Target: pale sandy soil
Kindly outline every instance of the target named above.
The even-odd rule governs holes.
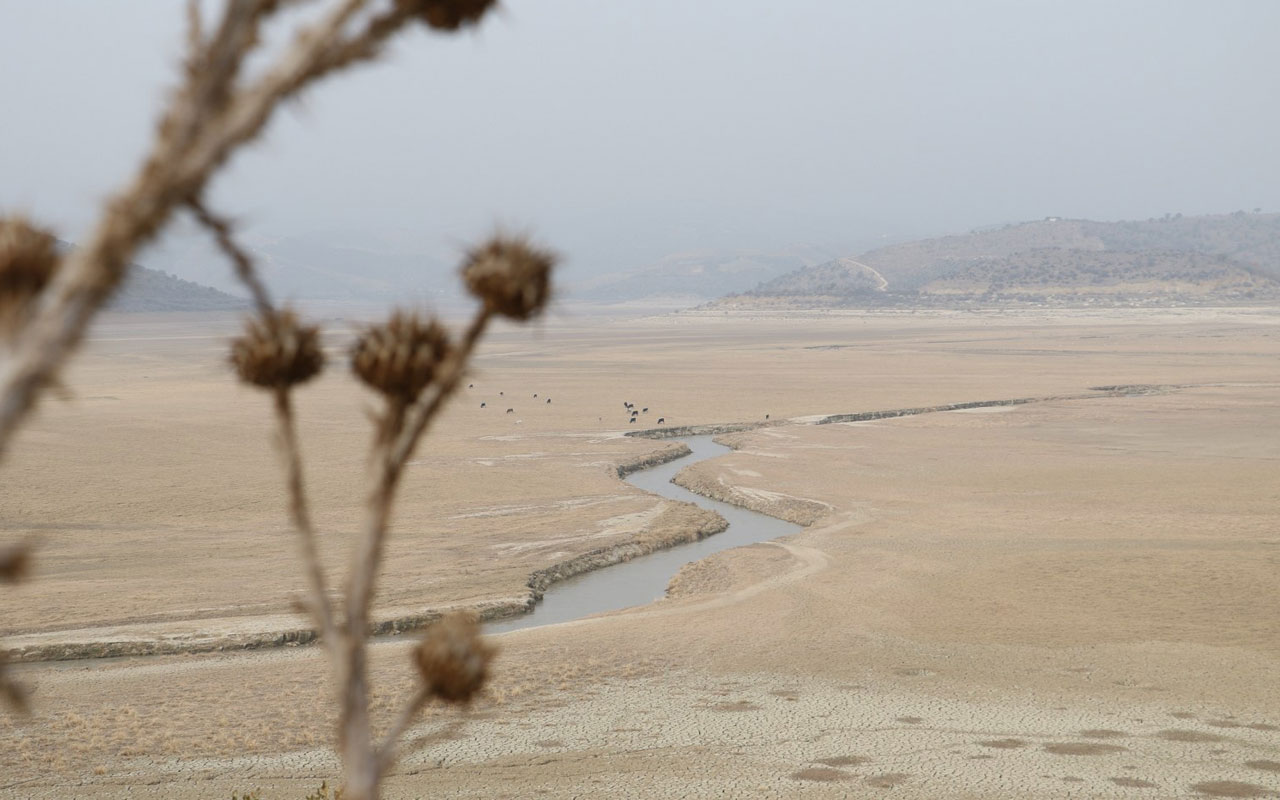
[[[685,471],[683,483],[779,514],[800,499],[815,524],[789,540],[727,552],[685,569],[666,601],[617,615],[507,635],[492,695],[468,714],[434,712],[418,731],[431,737],[389,784],[388,797],[1160,797],[1280,795],[1280,407],[1280,316],[1265,312],[719,316],[556,320],[539,331],[501,331],[486,349],[469,392],[449,414],[411,475],[382,589],[382,608],[416,609],[521,595],[528,572],[584,551],[680,526],[671,505],[618,482],[612,466],[664,446],[625,437],[624,399],[678,424],[798,417],[978,400],[1077,393],[1109,384],[1191,384],[1172,393],[1030,404],[994,413],[944,413],[843,425],[783,425],[726,437],[738,452]],[[173,625],[193,636],[288,620],[288,597],[302,585],[281,509],[264,400],[231,384],[222,366],[224,320],[150,317],[111,320],[67,380],[78,399],[48,406],[2,469],[1,535],[39,534],[42,549],[36,580],[7,594],[0,630],[7,643],[44,635],[89,639],[111,625],[143,636]],[[0,716],[0,797],[219,797],[261,786],[265,798],[301,797],[339,771],[327,749],[332,727],[325,667],[314,647],[23,666],[23,678],[36,687],[36,715],[24,723]],[[316,512],[335,568],[358,521],[366,397],[337,369],[300,399]],[[411,686],[403,642],[375,647],[380,713],[387,717]]]

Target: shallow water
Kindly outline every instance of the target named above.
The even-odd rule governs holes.
[[[630,474],[625,480],[635,486],[670,499],[689,502],[716,511],[730,523],[726,530],[701,540],[681,545],[573,577],[548,587],[543,599],[530,614],[486,624],[486,633],[497,633],[564,622],[599,613],[647,604],[663,597],[669,582],[683,565],[723,550],[778,538],[801,530],[801,526],[694,494],[670,481],[679,471],[696,462],[730,453],[730,448],[714,443],[709,435],[683,439],[693,453],[678,460]]]
[[[673,500],[691,502],[720,513],[730,525],[725,531],[701,540],[681,545],[583,574],[551,585],[533,613],[485,624],[485,632],[491,634],[564,622],[600,613],[648,604],[664,597],[667,585],[683,565],[723,550],[778,538],[802,530],[800,526],[745,509],[700,496],[670,482],[681,469],[696,462],[730,453],[731,449],[714,443],[711,435],[682,438],[691,450],[691,454],[671,462],[630,474],[625,480],[637,487]],[[117,657],[13,665],[19,671],[34,669],[97,669],[123,661],[142,661],[152,656],[123,656]],[[373,643],[389,643],[403,640],[399,635],[373,636]]]

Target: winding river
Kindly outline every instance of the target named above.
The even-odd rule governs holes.
[[[801,526],[695,494],[670,481],[680,470],[696,462],[730,453],[731,449],[712,441],[711,435],[684,438],[692,453],[679,459],[631,474],[624,479],[636,487],[672,500],[690,502],[718,513],[728,521],[729,527],[723,532],[695,541],[573,577],[548,587],[543,598],[532,613],[487,624],[486,633],[498,633],[565,622],[600,613],[647,604],[663,597],[670,579],[686,564],[724,550],[778,538],[802,530]]]
[[[689,502],[717,512],[730,524],[726,530],[708,537],[581,574],[549,586],[532,613],[485,624],[485,632],[492,634],[565,622],[600,613],[648,604],[664,597],[668,584],[683,565],[723,550],[778,538],[801,530],[800,526],[742,508],[700,496],[670,482],[679,471],[690,464],[729,453],[731,449],[713,442],[711,435],[680,437],[690,448],[691,454],[665,464],[632,473],[624,479],[638,488],[673,500]],[[145,658],[151,654],[138,653],[115,656],[87,656],[70,660],[34,661],[18,665],[18,669],[97,669],[126,659]],[[373,636],[375,642],[398,641],[397,635]]]

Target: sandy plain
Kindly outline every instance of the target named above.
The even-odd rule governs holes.
[[[727,552],[685,568],[664,600],[627,612],[500,636],[502,656],[491,695],[469,712],[431,711],[415,732],[425,740],[388,784],[388,797],[1147,797],[1280,795],[1280,351],[1280,311],[1183,310],[771,315],[678,314],[642,319],[562,314],[533,329],[500,329],[484,348],[469,389],[441,421],[408,477],[378,602],[387,618],[448,606],[523,602],[530,572],[596,548],[681,537],[706,518],[618,481],[616,467],[671,445],[626,436],[625,399],[674,425],[770,420],[784,423],[724,437],[736,453],[689,468],[679,480],[701,492],[813,524],[788,539]],[[194,651],[303,627],[289,607],[302,582],[283,512],[265,401],[231,381],[223,362],[233,318],[152,315],[106,318],[65,380],[74,398],[48,404],[0,469],[0,533],[39,538],[35,580],[5,594],[0,640],[16,657],[111,642],[160,642]],[[37,710],[27,721],[0,715],[0,797],[223,797],[259,787],[264,798],[302,797],[339,771],[327,748],[333,727],[326,667],[313,647],[22,664]],[[299,400],[315,517],[336,573],[359,521],[370,399],[336,366]],[[834,425],[809,424],[822,415],[1010,398],[1090,395],[1090,387],[1137,384],[1164,389]],[[378,711],[388,718],[411,686],[406,639],[375,646]],[[331,353],[340,358],[348,321],[332,321]]]

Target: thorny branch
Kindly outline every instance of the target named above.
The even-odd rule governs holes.
[[[377,749],[379,771],[384,773],[394,765],[399,741],[409,729],[418,714],[431,698],[431,693],[428,687],[424,686],[417,689],[402,710]]]
[[[434,6],[476,6],[475,0],[397,0],[356,34],[344,31],[369,0],[339,0],[319,20],[301,29],[260,78],[246,87],[236,85],[247,56],[258,46],[261,23],[282,6],[274,0],[228,0],[216,29],[206,42],[196,9],[189,10],[188,37],[189,49],[184,79],[163,115],[146,161],[128,186],[107,203],[104,213],[84,244],[66,256],[36,305],[33,318],[0,368],[0,458],[6,452],[13,435],[83,339],[89,322],[123,280],[133,254],[159,232],[177,206],[199,196],[213,175],[237,149],[258,136],[282,102],[317,80],[341,68],[376,57],[383,43],[418,14],[429,20]],[[491,2],[484,2],[466,22],[476,22]]]
[[[103,214],[82,246],[59,260],[52,234],[21,221],[0,219],[0,341],[12,346],[0,369],[0,459],[17,431],[83,339],[87,326],[126,276],[132,256],[164,227],[178,207],[185,205],[212,234],[252,296],[257,314],[233,343],[231,360],[241,380],[271,392],[283,452],[290,520],[300,535],[311,612],[329,649],[340,691],[340,740],[349,800],[376,799],[381,778],[395,761],[396,744],[430,698],[465,704],[483,687],[494,650],[481,639],[475,619],[453,614],[428,629],[414,655],[423,683],[401,711],[382,743],[374,744],[370,724],[366,637],[393,503],[404,469],[422,436],[459,385],[481,336],[494,315],[525,321],[546,307],[553,257],[517,238],[498,236],[466,255],[462,278],[482,306],[455,346],[438,322],[397,314],[387,324],[367,330],[352,358],[357,376],[385,395],[386,409],[375,439],[375,475],[364,525],[340,610],[330,598],[307,500],[291,390],[319,374],[325,362],[317,327],[303,324],[293,311],[275,308],[248,252],[235,242],[230,223],[204,206],[201,197],[209,181],[239,148],[259,135],[282,103],[319,79],[380,55],[386,42],[417,18],[433,28],[450,31],[479,22],[496,0],[385,0],[380,10],[362,16],[371,0],[336,0],[299,31],[254,80],[242,79],[246,59],[259,47],[262,24],[282,8],[305,0],[226,0],[217,23],[207,34],[197,0],[188,0],[184,76],[162,116],[148,156],[132,181],[106,204]]]
[[[367,518],[352,569],[346,600],[346,677],[340,719],[340,731],[344,755],[350,758],[357,752],[373,750],[368,719],[369,689],[367,682],[367,632],[376,579],[379,570],[395,495],[401,475],[420,437],[460,383],[467,362],[488,321],[491,312],[482,307],[469,327],[461,347],[445,361],[439,383],[429,390],[429,401],[410,406],[408,413],[397,418],[401,429],[381,438],[382,446],[377,458],[378,476],[368,504]],[[368,768],[379,771],[386,767],[392,750],[384,745]],[[422,705],[415,698],[400,716],[406,727]]]
[[[300,444],[298,439],[292,401],[292,384],[279,384],[272,387],[275,412],[286,473],[286,485],[290,518],[299,535],[309,587],[309,595],[305,604],[320,630],[321,637],[333,653],[338,653],[337,628],[317,544],[317,536],[312,523],[307,501]],[[221,249],[233,263],[237,277],[250,292],[259,315],[263,320],[278,320],[278,312],[248,253],[234,241],[230,222],[209,211],[202,201],[196,198],[189,201],[188,205],[199,222],[211,231]]]
[[[188,201],[188,206],[199,222],[211,231],[219,247],[233,263],[237,277],[249,291],[259,313],[265,317],[273,315],[275,310],[268,291],[257,272],[251,257],[247,252],[235,242],[232,233],[232,226],[229,221],[210,212],[199,198],[193,198]]]
[[[292,407],[291,392],[287,389],[277,389],[274,393],[275,411],[285,457],[290,515],[296,529],[299,533],[303,549],[304,565],[308,577],[310,598],[307,606],[320,628],[321,637],[332,652],[337,652],[338,640],[337,629],[317,546],[316,536],[309,513],[304,485],[301,457]]]

